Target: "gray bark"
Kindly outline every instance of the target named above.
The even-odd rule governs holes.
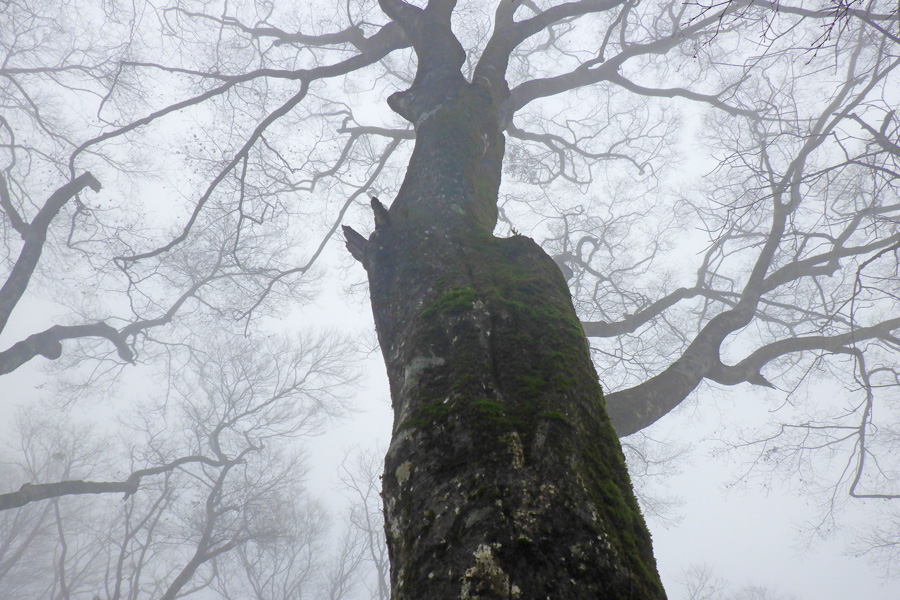
[[[416,144],[404,182],[389,211],[374,199],[376,230],[368,239],[345,227],[349,250],[367,269],[374,315],[391,387],[394,415],[393,438],[386,458],[383,487],[394,599],[453,598],[606,598],[663,599],[648,532],[634,497],[618,440],[606,414],[602,393],[565,281],[556,264],[529,237],[495,238],[496,206],[504,144],[489,83],[468,84],[460,77],[454,45],[448,40],[448,64],[428,63],[436,74],[430,79],[420,71],[413,88],[392,96],[391,106],[416,125]],[[431,31],[432,49],[439,51],[440,36]]]

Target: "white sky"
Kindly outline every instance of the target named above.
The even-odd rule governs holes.
[[[650,519],[658,565],[672,600],[682,600],[675,578],[690,564],[707,563],[719,577],[729,580],[735,588],[745,584],[763,585],[784,593],[794,593],[799,600],[897,600],[900,596],[900,581],[879,579],[879,571],[868,566],[865,559],[846,556],[846,538],[815,542],[811,548],[804,547],[800,524],[815,515],[809,500],[784,489],[766,490],[754,482],[738,491],[726,492],[725,487],[734,476],[734,469],[721,460],[709,458],[707,446],[695,442],[721,423],[698,422],[694,417],[708,407],[716,419],[721,414],[725,422],[737,423],[744,415],[735,405],[726,414],[714,409],[712,397],[700,397],[698,410],[666,416],[654,429],[659,436],[696,444],[689,462],[667,480],[671,493],[684,499],[680,522],[670,526]],[[358,412],[324,436],[311,440],[310,461],[313,469],[310,481],[314,496],[334,497],[338,465],[346,450],[355,446],[386,445],[389,439],[391,418],[387,386],[380,355],[375,354],[369,362],[369,372],[357,398]],[[39,371],[44,359],[37,359],[26,367],[0,379],[0,436],[8,433],[15,403],[33,401],[42,392],[36,388],[44,378]],[[326,292],[317,300],[316,307],[303,310],[302,317],[306,322],[334,323],[348,329],[367,326],[371,321],[368,304],[347,304],[336,292]],[[53,322],[51,305],[28,297],[14,314],[0,340],[0,350]],[[737,392],[742,400],[753,399],[753,392],[743,388]]]

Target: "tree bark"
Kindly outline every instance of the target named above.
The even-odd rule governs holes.
[[[434,91],[422,101],[415,87],[392,98],[392,106],[416,123],[416,144],[403,185],[388,211],[375,199],[376,231],[367,239],[346,228],[348,247],[367,269],[374,316],[390,382],[394,413],[393,438],[386,457],[383,490],[393,598],[664,599],[649,536],[632,491],[618,440],[606,414],[602,393],[565,280],[553,260],[529,237],[494,238],[504,141],[489,86],[444,79],[438,100]]]

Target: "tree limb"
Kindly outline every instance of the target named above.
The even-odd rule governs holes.
[[[17,260],[6,281],[0,290],[0,332],[4,329],[11,313],[25,292],[40,258],[49,226],[65,204],[86,187],[99,191],[101,187],[99,182],[87,171],[73,180],[57,189],[48,199],[30,224],[26,225],[17,214],[11,207],[4,179],[0,191],[0,204],[9,214],[14,226],[20,233],[25,242]]]
[[[135,471],[125,481],[99,482],[73,480],[42,484],[34,484],[26,483],[17,491],[0,495],[0,511],[21,507],[31,502],[71,495],[115,493],[124,493],[126,498],[136,492],[143,477],[155,475],[171,471],[185,464],[192,463],[201,463],[211,466],[225,466],[228,462],[215,460],[202,456],[190,456],[180,458],[160,466]]]
[[[0,375],[10,373],[23,364],[38,356],[54,360],[61,356],[63,340],[87,337],[102,337],[113,343],[117,350],[119,357],[126,362],[134,361],[134,355],[126,340],[127,336],[103,322],[90,324],[69,326],[55,325],[44,331],[30,336],[0,353]]]

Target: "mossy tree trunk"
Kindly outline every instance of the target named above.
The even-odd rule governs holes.
[[[375,322],[388,373],[394,412],[393,438],[386,457],[383,489],[394,598],[415,600],[455,598],[656,599],[665,597],[657,574],[649,535],[632,492],[618,440],[605,411],[602,393],[566,283],[556,265],[533,240],[522,236],[500,239],[493,236],[504,143],[490,86],[467,83],[459,73],[462,50],[449,32],[449,15],[437,14],[427,35],[432,57],[417,44],[416,29],[407,29],[419,56],[419,73],[411,89],[392,96],[389,105],[416,125],[416,144],[403,185],[388,211],[373,199],[376,229],[367,240],[345,227],[349,249],[367,268]],[[406,16],[398,11],[389,16],[403,23]]]

